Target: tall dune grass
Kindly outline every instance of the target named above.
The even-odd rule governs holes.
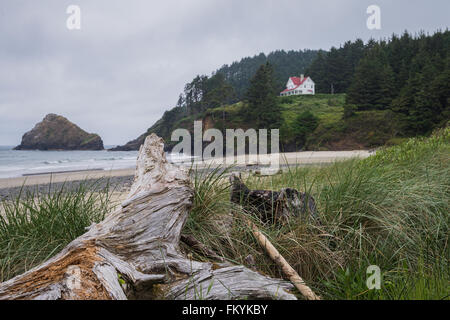
[[[447,127],[428,138],[412,139],[401,145],[378,151],[376,155],[364,160],[353,160],[336,163],[328,167],[302,168],[298,167],[273,177],[248,177],[244,182],[253,189],[280,189],[284,187],[292,187],[312,193],[316,199],[320,215],[320,224],[309,221],[294,220],[284,226],[263,225],[255,219],[259,227],[307,282],[325,298],[332,299],[449,299],[450,274],[448,234],[449,228],[450,169],[449,165],[450,145],[450,131]],[[246,264],[245,258],[251,254],[256,260],[258,270],[273,276],[282,276],[277,268],[255,241],[242,219],[243,215],[250,216],[229,203],[229,190],[224,179],[205,178],[201,176],[196,178],[196,194],[193,212],[188,221],[185,231],[191,233],[231,261]],[[382,290],[368,290],[366,283],[367,276],[366,271],[369,265],[378,265],[382,272]],[[231,218],[232,226],[225,231],[219,227],[227,219],[229,227]]]
[[[0,203],[0,283],[26,271],[53,256],[74,239],[86,232],[86,228],[95,222],[102,221],[111,208],[110,196],[111,192],[109,185],[99,190],[99,181],[82,183],[75,190],[69,191],[62,186],[55,192],[48,192],[43,194],[35,192],[22,193],[14,199],[5,200]]]

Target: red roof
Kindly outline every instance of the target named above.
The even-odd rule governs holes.
[[[290,89],[285,89],[285,90],[280,93],[283,93],[288,92],[296,89],[306,81],[309,77],[304,77],[302,82],[301,77],[290,77],[295,86],[294,88]]]

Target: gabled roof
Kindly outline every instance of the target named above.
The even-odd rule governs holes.
[[[283,93],[295,90],[296,89],[304,83],[309,77],[304,77],[302,82],[301,77],[290,77],[289,79],[294,83],[295,87],[291,89],[286,89],[280,93]]]
[[[304,77],[303,80],[303,82],[300,77],[290,77],[290,78],[295,85],[298,86],[302,84],[308,79],[306,78],[310,78],[308,77]]]

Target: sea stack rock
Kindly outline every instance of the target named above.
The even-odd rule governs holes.
[[[31,130],[23,135],[21,144],[14,149],[17,150],[103,150],[104,148],[103,142],[99,135],[88,133],[77,126],[64,117],[54,114],[49,114]]]

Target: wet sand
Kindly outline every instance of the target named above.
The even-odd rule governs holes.
[[[72,181],[89,180],[93,180],[103,178],[116,177],[133,176],[135,169],[122,169],[120,170],[112,170],[108,171],[104,170],[76,171],[72,172],[52,173],[41,174],[37,175],[27,176],[12,178],[8,178],[0,179],[0,189],[19,187],[52,183],[60,183]]]

